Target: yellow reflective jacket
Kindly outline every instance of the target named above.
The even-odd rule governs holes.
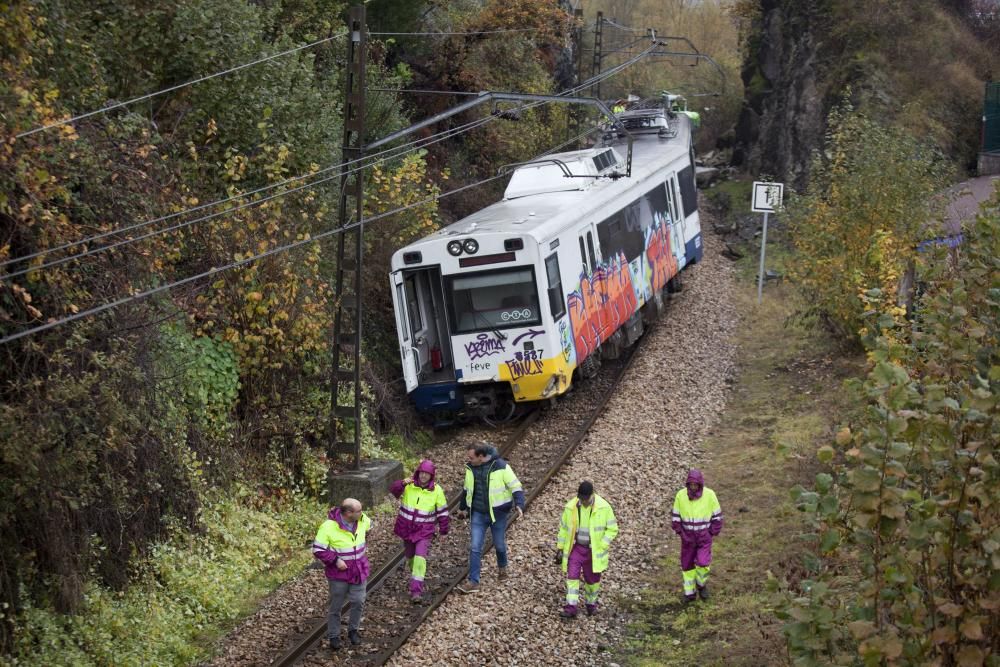
[[[592,560],[592,572],[597,573],[605,571],[609,563],[609,546],[619,532],[617,521],[610,504],[600,495],[595,494],[589,521],[589,532]],[[556,547],[563,552],[562,567],[563,571],[567,571],[569,555],[575,543],[579,524],[579,499],[575,496],[566,503],[561,519]]]
[[[516,475],[506,461],[499,457],[495,457],[485,465],[491,465],[488,477],[488,497],[491,523],[496,521],[495,512],[503,512],[510,511],[515,504],[523,510],[525,505],[525,497],[522,486]],[[475,480],[475,476],[471,468],[467,463],[465,472],[464,491],[460,504],[460,509],[464,511],[472,508]]]

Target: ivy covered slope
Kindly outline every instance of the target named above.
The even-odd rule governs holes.
[[[0,20],[0,338],[293,243],[306,243],[237,268],[4,344],[0,349],[0,658],[14,662],[150,664],[182,663],[205,653],[208,639],[308,557],[301,547],[324,512],[328,405],[334,243],[308,241],[337,224],[345,6],[344,0],[116,2],[8,2]],[[510,36],[502,49],[484,37],[456,37],[447,43],[373,41],[368,61],[368,111],[369,141],[427,115],[440,100],[391,92],[439,74],[448,86],[558,90],[551,72],[573,21],[553,0],[450,3],[369,2],[371,31],[486,31],[533,26],[538,34]],[[494,122],[482,136],[465,136],[431,152],[413,150],[373,166],[365,176],[368,214],[410,207],[366,230],[366,323],[363,445],[366,453],[405,457],[414,426],[395,416],[404,414],[385,278],[390,252],[440,224],[436,196],[458,171],[460,184],[495,174],[496,164],[526,159],[564,130],[542,122],[529,133]],[[172,91],[46,130],[30,132],[73,115],[176,86]],[[186,82],[299,47],[288,54],[188,86]],[[486,108],[453,124],[489,119]]]

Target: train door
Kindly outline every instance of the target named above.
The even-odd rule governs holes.
[[[454,381],[455,377],[453,358],[443,296],[441,275],[439,267],[430,267],[403,272],[402,291],[407,319],[419,382],[425,384]]]
[[[671,173],[665,183],[668,199],[671,221],[670,234],[672,250],[676,258],[678,270],[686,265],[685,251],[686,239],[685,231],[686,227],[684,210],[677,184],[677,173]]]
[[[397,328],[403,374],[407,392],[413,391],[418,385],[420,363],[417,357],[417,352],[413,344],[406,302],[403,274],[400,270],[391,274],[393,302]]]

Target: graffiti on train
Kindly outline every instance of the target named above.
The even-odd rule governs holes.
[[[529,350],[531,351],[517,352],[514,353],[514,358],[510,359],[505,362],[511,375],[511,379],[515,381],[523,377],[542,374],[544,366],[542,360],[543,350]]]
[[[490,335],[485,333],[480,333],[475,340],[465,344],[465,349],[470,360],[475,360],[480,358],[502,353],[506,351],[503,341]]]
[[[598,265],[590,276],[581,273],[579,289],[570,293],[567,300],[578,360],[585,358],[635,312],[639,305],[633,284],[632,271],[623,253],[619,253],[607,263]]]
[[[652,225],[646,231],[644,252],[630,262],[620,251],[606,263],[598,265],[590,275],[581,274],[579,288],[569,294],[567,302],[572,330],[572,338],[578,362],[589,355],[630,317],[657,291],[662,289],[679,270],[679,262],[674,250],[678,245],[673,237],[677,232],[666,215],[656,214]]]
[[[651,298],[653,292],[663,289],[667,282],[679,271],[679,261],[676,254],[683,245],[675,238],[679,233],[678,225],[670,224],[669,217],[658,213],[654,215],[654,223],[646,231],[646,239],[647,281],[645,291],[647,298]]]

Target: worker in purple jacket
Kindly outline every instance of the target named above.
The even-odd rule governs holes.
[[[331,650],[337,650],[340,646],[340,613],[346,596],[350,603],[348,636],[352,645],[361,644],[359,628],[366,597],[366,581],[371,570],[366,553],[366,535],[371,527],[371,520],[363,513],[361,501],[346,497],[338,507],[329,510],[328,519],[319,527],[313,546],[313,555],[324,564],[329,586],[329,605],[327,632]]]
[[[687,477],[685,488],[679,490],[675,497],[672,515],[672,528],[681,537],[681,552],[680,556],[683,578],[684,601],[689,604],[699,596],[706,601],[709,597],[707,585],[711,560],[711,550],[713,539],[722,530],[723,518],[720,505],[715,493],[712,489],[705,487],[703,474],[698,469],[691,469]]]
[[[411,572],[409,587],[411,601],[416,604],[421,603],[430,544],[438,527],[442,536],[449,532],[449,515],[445,493],[442,487],[435,482],[436,466],[429,460],[422,460],[411,478],[394,481],[389,492],[401,501],[394,529],[395,534],[403,539],[407,567]]]

